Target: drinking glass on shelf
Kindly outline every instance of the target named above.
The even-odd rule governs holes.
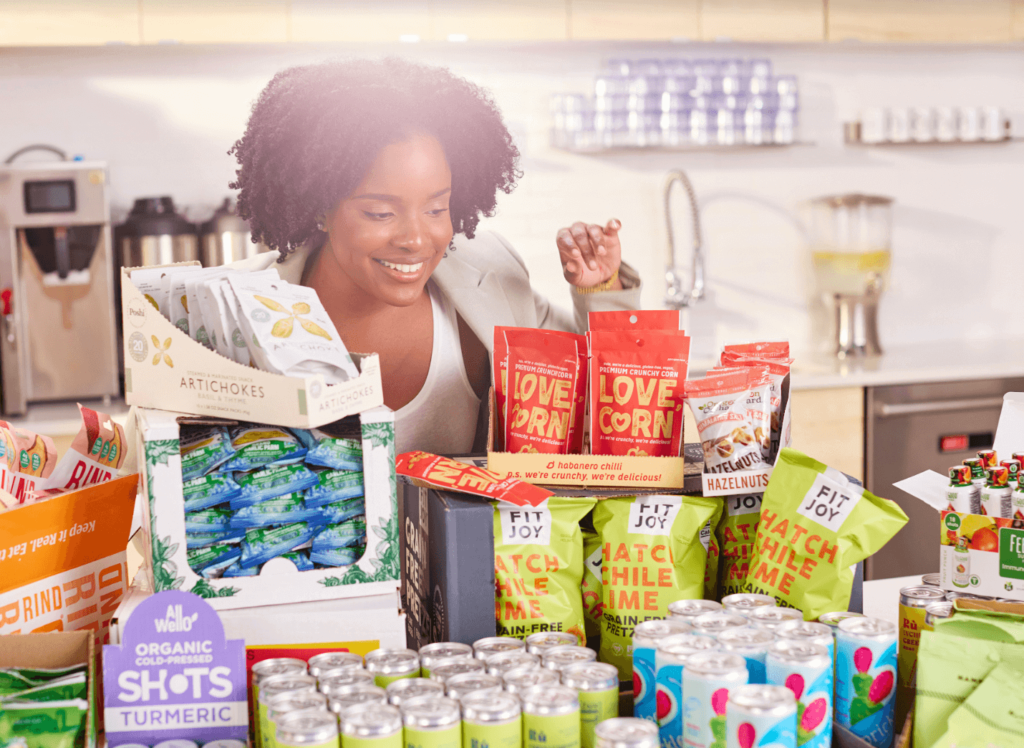
[[[773,78],[756,76],[747,80],[747,94],[755,95],[777,94],[773,85]]]
[[[751,145],[765,145],[773,142],[776,111],[772,109],[757,108],[749,106],[743,113],[743,122],[744,126],[743,137],[744,142]]]
[[[951,142],[957,139],[957,129],[956,112],[952,107],[946,106],[940,106],[935,109],[935,139],[941,142]]]
[[[799,96],[796,76],[791,75],[778,76],[773,79],[773,88],[778,97],[780,109],[795,110],[799,108]]]
[[[634,75],[647,76],[662,76],[663,70],[661,61],[657,59],[639,59],[634,61],[631,67],[630,73]]]
[[[731,146],[736,144],[741,141],[743,128],[742,125],[742,113],[734,109],[721,108],[715,111],[716,135],[716,142],[721,145]]]
[[[631,79],[629,76],[616,74],[601,74],[596,77],[594,89],[595,95],[601,97],[605,96],[624,95],[630,93],[630,85]]]
[[[750,78],[772,78],[772,64],[770,60],[766,59],[755,59],[744,60],[743,71],[744,76]]]
[[[676,94],[688,94],[694,89],[694,77],[690,75],[673,74],[675,75],[666,75],[662,80],[662,92]]]
[[[911,118],[909,110],[904,107],[894,107],[889,110],[888,122],[889,130],[889,141],[896,143],[904,143],[909,141],[911,136],[910,123]]]
[[[596,135],[596,139],[600,145],[606,148],[628,146],[630,142],[628,115],[627,110],[616,110],[614,111],[596,111],[594,120]]]
[[[957,113],[958,139],[965,142],[974,142],[980,139],[981,123],[981,111],[980,107],[970,106],[958,107]]]
[[[698,145],[707,145],[714,133],[709,116],[709,109],[693,109],[688,113],[690,114],[689,123],[690,127],[689,138],[692,143]]]
[[[878,144],[886,141],[889,135],[888,111],[878,107],[863,110],[860,121],[861,125],[861,142],[868,144]]]
[[[1004,118],[1000,108],[992,106],[983,106],[981,110],[980,130],[982,139],[988,141],[998,141],[1003,140],[1006,136]]]
[[[660,117],[661,139],[661,144],[665,146],[681,146],[690,142],[690,121],[691,109],[676,109],[662,112]]]
[[[936,131],[935,128],[935,111],[928,107],[914,107],[911,112],[911,138],[917,142],[930,142],[935,140]]]
[[[777,144],[790,144],[795,143],[797,122],[797,112],[790,110],[777,110],[775,118],[773,132],[773,142]]]
[[[604,67],[605,72],[612,75],[621,76],[629,76],[633,70],[633,65],[632,60],[623,58],[613,58],[606,61]]]
[[[665,75],[670,76],[675,76],[692,77],[693,73],[693,64],[689,59],[675,58],[671,58],[666,60],[662,61],[662,70]]]
[[[610,112],[613,111],[624,111],[628,109],[630,100],[629,94],[614,94],[616,95],[595,96],[594,101],[594,109],[598,111]]]

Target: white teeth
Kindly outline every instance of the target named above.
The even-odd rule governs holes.
[[[415,264],[401,264],[393,263],[383,260],[376,260],[385,267],[404,273],[413,273],[417,272],[422,268],[424,263],[420,262]]]

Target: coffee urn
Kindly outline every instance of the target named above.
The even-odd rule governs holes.
[[[126,267],[136,267],[199,260],[198,241],[195,225],[177,212],[172,198],[168,196],[137,198],[126,221],[117,227],[117,238],[121,263]]]
[[[201,224],[199,233],[202,256],[202,264],[206,267],[211,267],[229,264],[270,250],[266,245],[253,243],[248,223],[237,214],[233,201],[226,197],[221,205],[209,220]]]

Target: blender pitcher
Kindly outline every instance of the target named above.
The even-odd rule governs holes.
[[[892,198],[859,194],[819,197],[811,202],[811,223],[809,235],[816,291],[831,311],[835,354],[841,358],[853,355],[876,355],[882,352],[878,337],[877,322],[878,300],[888,281],[891,260]]]

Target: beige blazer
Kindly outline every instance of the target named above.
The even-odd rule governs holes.
[[[495,326],[513,326],[552,329],[581,332],[587,329],[587,314],[591,311],[630,310],[639,308],[642,283],[634,269],[623,262],[620,272],[624,290],[580,295],[567,286],[566,293],[572,297],[573,314],[551,304],[532,289],[528,272],[522,259],[505,238],[491,232],[479,232],[472,241],[460,235],[431,277],[453,303],[458,314],[493,356],[493,330]],[[300,283],[311,248],[303,247],[289,255],[283,263],[276,263],[278,253],[265,253],[231,265],[239,269],[254,270],[276,267],[283,279],[291,283]]]

